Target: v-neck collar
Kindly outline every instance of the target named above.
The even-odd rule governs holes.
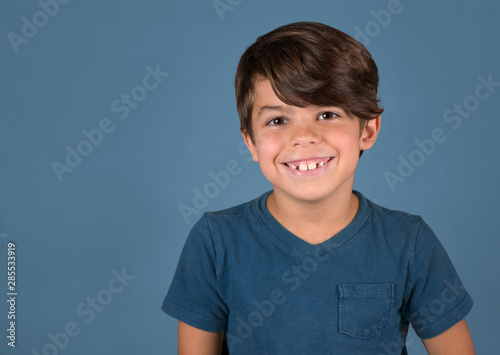
[[[336,234],[322,243],[314,245],[307,242],[290,232],[273,217],[266,206],[266,201],[272,190],[265,193],[258,198],[255,205],[257,214],[268,229],[276,238],[292,250],[311,257],[318,257],[329,253],[343,245],[357,234],[363,228],[369,217],[370,208],[368,202],[364,196],[357,191],[353,190],[353,193],[359,198],[359,205],[358,210],[354,218],[346,227]]]

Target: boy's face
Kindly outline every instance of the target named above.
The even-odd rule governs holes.
[[[242,131],[244,139],[252,155],[254,161],[259,162],[263,174],[273,185],[275,194],[301,201],[325,201],[344,192],[351,194],[354,178],[354,174],[359,158],[360,150],[367,150],[372,146],[376,139],[380,125],[380,117],[366,122],[362,132],[359,119],[346,113],[341,107],[330,107],[308,106],[302,108],[285,104],[275,94],[268,79],[260,79],[255,82],[255,92],[252,119],[252,126],[254,134],[254,142]]]

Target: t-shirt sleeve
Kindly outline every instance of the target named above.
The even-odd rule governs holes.
[[[162,310],[169,315],[183,322],[199,329],[211,332],[225,332],[227,313],[227,308],[220,295],[217,280],[217,272],[218,268],[216,246],[212,237],[205,213],[191,230],[183,248],[171,285],[162,305]]]
[[[402,314],[412,325],[418,336],[425,339],[439,335],[463,319],[471,309],[473,302],[461,281],[448,255],[430,227],[420,218],[420,222],[415,241],[414,253],[409,268],[407,283],[405,288]]]

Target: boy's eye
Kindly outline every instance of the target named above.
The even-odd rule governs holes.
[[[337,117],[338,117],[338,115],[332,112],[322,112],[318,118],[319,119],[324,120],[328,120],[333,119]]]
[[[276,117],[274,118],[273,118],[269,121],[268,121],[267,125],[275,125],[273,126],[281,125],[285,123],[285,119],[281,117]]]

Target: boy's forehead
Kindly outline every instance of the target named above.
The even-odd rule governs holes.
[[[265,78],[261,78],[254,81],[254,93],[253,97],[254,99],[253,103],[254,111],[260,112],[267,109],[272,110],[282,109],[283,110],[290,109],[297,106],[290,105],[282,101],[276,94],[269,79]]]
[[[310,110],[315,111],[327,108],[340,110],[347,115],[347,111],[340,107],[332,105],[327,106],[323,106],[312,104],[307,104],[302,107],[288,104],[284,102],[276,95],[269,79],[259,76],[254,81],[254,86],[253,115],[256,119],[266,112],[292,112],[298,110]]]
[[[259,78],[254,81],[254,105],[261,105],[265,103],[267,105],[274,105],[285,104],[277,96],[272,87],[270,80],[266,78]]]

